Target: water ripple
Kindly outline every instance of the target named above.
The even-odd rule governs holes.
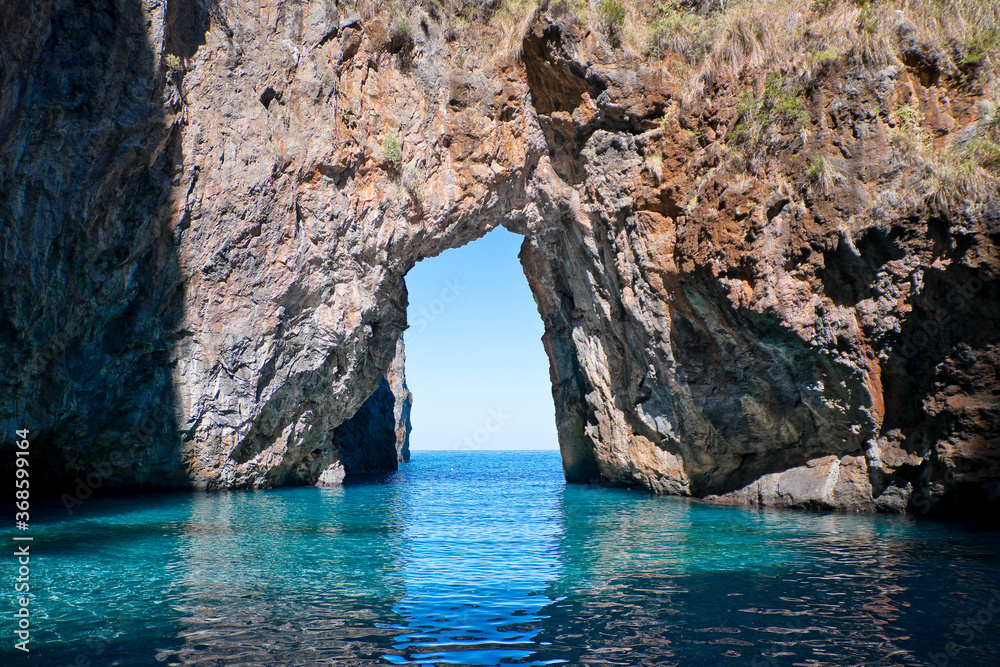
[[[149,665],[664,665],[998,665],[1000,642],[1000,534],[968,526],[895,517],[841,515],[728,508],[620,490],[563,485],[556,453],[421,453],[397,475],[338,489],[290,489],[261,493],[181,494],[143,498],[92,498],[70,518],[54,507],[37,522],[32,565],[36,664]],[[0,661],[7,665],[12,649],[5,645]]]

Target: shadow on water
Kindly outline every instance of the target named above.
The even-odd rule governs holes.
[[[348,473],[341,484],[346,487],[353,486],[383,485],[388,485],[393,484],[397,481],[398,471],[383,471],[372,473]]]

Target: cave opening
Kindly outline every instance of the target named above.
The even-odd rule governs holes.
[[[421,261],[405,275],[409,302],[407,310],[408,328],[404,334],[407,384],[414,397],[411,418],[410,450],[415,457],[428,450],[558,450],[548,359],[541,343],[543,325],[517,256],[523,237],[499,227],[479,240]]]

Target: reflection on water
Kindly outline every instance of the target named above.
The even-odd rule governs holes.
[[[407,485],[407,502],[412,512],[407,529],[402,571],[407,595],[394,608],[403,618],[394,646],[401,654],[386,656],[394,664],[431,664],[435,663],[491,665],[504,661],[523,661],[533,655],[534,639],[544,618],[537,612],[552,601],[545,593],[546,584],[558,575],[559,565],[555,547],[562,525],[553,476],[559,469],[537,468],[519,472],[516,459],[490,453],[477,459],[462,457],[444,467],[412,471],[413,483]],[[552,457],[536,454],[521,454],[535,465]]]
[[[803,513],[737,510],[616,491],[568,487],[562,494],[565,528],[558,550],[564,573],[550,585],[549,596],[558,600],[541,612],[548,617],[538,640],[551,642],[543,654],[577,664],[709,664],[731,657],[738,664],[923,664],[938,640],[928,644],[917,635],[930,631],[939,637],[948,631],[936,596],[952,593],[949,581],[961,581],[961,571],[951,559],[929,561],[918,551],[943,548],[916,541],[911,533],[933,533],[936,526],[922,527],[901,519]],[[986,646],[970,646],[964,664],[993,664]],[[989,567],[972,575],[985,582],[995,575],[997,536],[986,534],[992,549]],[[1000,645],[995,632],[988,640],[994,649]],[[968,590],[955,596],[971,603]],[[940,580],[932,572],[943,566]]]
[[[619,490],[563,485],[556,453],[418,453],[404,470],[380,482],[327,490],[305,488],[253,493],[186,494],[90,500],[70,518],[59,507],[33,525],[34,665],[371,665],[376,664],[761,665],[997,665],[1000,642],[1000,534],[990,529],[898,518],[728,508]],[[11,664],[12,643],[3,644],[0,664]]]
[[[392,605],[402,595],[402,581],[397,571],[407,510],[399,501],[399,487],[389,486],[352,488],[350,500],[345,489],[286,490],[272,493],[202,495],[194,497],[179,554],[177,576],[185,592],[174,608],[180,615],[182,647],[158,653],[157,660],[183,664],[310,664],[319,660],[378,661],[390,633],[384,626],[394,618]]]

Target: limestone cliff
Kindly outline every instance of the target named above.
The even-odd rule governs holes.
[[[14,428],[29,428],[53,492],[121,451],[107,484],[225,488],[338,482],[346,472],[393,468],[404,457],[409,397],[402,380],[400,336],[406,326],[404,274],[418,261],[478,238],[499,224],[525,236],[520,258],[544,321],[565,477],[736,502],[916,511],[995,507],[1000,499],[1000,328],[997,117],[991,100],[996,43],[943,57],[916,16],[845,3],[757,3],[723,15],[692,2],[669,9],[681,27],[637,48],[636,24],[667,20],[639,2],[620,17],[597,5],[527,3],[517,15],[467,2],[461,23],[452,3],[411,4],[384,11],[328,1],[49,2],[25,8],[5,2],[0,17],[13,36],[3,44],[0,129],[2,238],[2,427],[6,444]],[[780,17],[791,44],[761,28]],[[974,10],[996,19],[994,4]]]

